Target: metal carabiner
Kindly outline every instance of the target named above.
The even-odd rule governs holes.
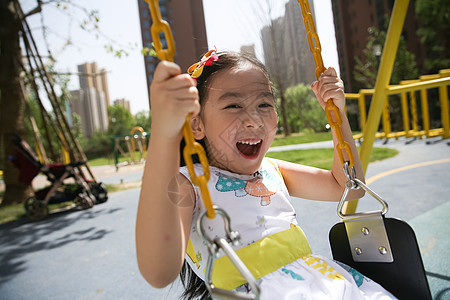
[[[356,178],[356,173],[354,167],[349,169],[348,162],[344,162],[344,172],[346,176],[347,180],[346,186],[342,196],[338,205],[337,212],[340,218],[342,219],[360,217],[374,214],[375,213],[379,213],[379,211],[362,212],[358,213],[348,214],[343,213],[343,207],[345,202],[348,195],[349,190],[362,188],[382,204],[381,214],[384,215],[388,212],[388,203],[384,200],[363,182],[360,179]]]
[[[240,235],[237,231],[232,231],[230,223],[230,217],[224,210],[214,205],[215,212],[223,218],[226,237],[219,237],[212,239],[206,233],[204,229],[203,222],[207,216],[207,212],[204,212],[197,220],[197,226],[199,234],[207,244],[209,253],[205,274],[205,283],[209,292],[213,298],[226,299],[260,299],[260,289],[255,278],[233,249],[230,244],[237,245],[240,239]],[[252,289],[253,295],[246,294],[227,290],[215,287],[212,281],[212,272],[214,264],[214,261],[218,254],[221,248],[222,249],[239,272],[244,278]]]

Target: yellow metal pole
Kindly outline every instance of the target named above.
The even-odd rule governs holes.
[[[362,89],[359,91],[360,95],[360,96],[358,100],[359,101],[359,105],[361,117],[361,131],[363,131],[367,121],[366,102],[366,95],[374,94],[373,93],[373,89]]]
[[[420,91],[421,99],[421,103],[423,118],[423,126],[425,133],[425,134],[428,139],[430,132],[430,123],[429,118],[428,99],[427,90],[425,89],[421,89]]]
[[[441,115],[443,130],[444,130],[443,134],[443,138],[446,139],[450,137],[450,127],[449,112],[448,95],[447,86],[442,86],[440,87],[439,88],[439,95],[441,107]],[[439,72],[440,77],[446,77],[450,74],[449,70],[442,70]]]
[[[388,30],[380,65],[378,72],[375,86],[375,90],[370,107],[368,116],[363,133],[364,137],[360,155],[363,169],[366,172],[380,119],[387,96],[386,89],[389,84],[401,34],[407,10],[409,4],[409,0],[396,0],[394,4]],[[344,214],[355,213],[358,201],[351,201],[345,209]]]
[[[380,65],[377,76],[374,93],[367,120],[364,130],[364,141],[362,146],[360,155],[364,171],[366,171],[369,162],[370,154],[372,150],[376,132],[385,103],[387,94],[386,89],[389,84],[394,63],[403,26],[407,10],[409,4],[409,0],[397,0],[394,4],[383,52]]]
[[[416,136],[418,132],[418,123],[417,106],[416,95],[415,91],[411,91],[410,93],[411,105],[412,126],[413,135]]]
[[[450,127],[449,114],[448,95],[447,88],[448,87],[444,86],[443,87],[439,87],[439,96],[441,104],[441,115],[443,130],[444,130],[443,134],[443,138],[446,139],[450,137]]]
[[[401,105],[402,109],[403,125],[404,130],[407,137],[410,133],[409,119],[408,104],[407,96],[407,92],[402,92],[401,95]]]
[[[358,99],[358,103],[360,112],[360,119],[361,133],[364,129],[364,128],[366,121],[366,111],[365,94],[361,93],[360,94]]]
[[[390,136],[391,132],[391,123],[389,107],[389,100],[387,95],[386,94],[385,102],[382,114],[383,118],[383,128],[385,136],[385,139],[388,140]]]

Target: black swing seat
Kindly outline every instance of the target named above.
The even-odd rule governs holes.
[[[334,225],[329,234],[330,245],[334,259],[344,263],[358,271],[381,285],[399,299],[432,299],[417,241],[415,234],[411,227],[405,222],[401,220],[393,218],[382,217],[392,255],[393,262],[382,262],[354,261],[355,251],[360,251],[360,249],[352,249],[344,222]]]

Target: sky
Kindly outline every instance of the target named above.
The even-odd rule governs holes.
[[[32,29],[41,55],[45,57],[49,49],[57,61],[56,66],[56,71],[76,73],[78,64],[96,61],[99,68],[105,68],[108,73],[108,80],[111,102],[116,99],[123,98],[129,100],[132,114],[142,111],[149,110],[144,64],[144,60],[141,53],[142,43],[141,39],[137,0],[78,0],[73,2],[90,10],[97,10],[99,17],[99,27],[106,37],[88,33],[80,29],[79,23],[83,21],[85,15],[80,10],[69,7],[65,10],[49,5],[44,5],[42,13],[33,15],[26,19]],[[263,24],[269,20],[267,11],[263,8],[267,0],[203,0],[208,44],[211,49],[216,46],[218,50],[232,50],[239,51],[241,45],[255,44],[257,56],[262,60],[262,52],[259,31]],[[322,54],[325,66],[333,66],[339,70],[331,5],[331,0],[309,0],[314,2],[316,13],[314,17],[322,48]],[[288,0],[270,0],[272,10],[271,15],[276,18],[284,13],[284,3]],[[129,53],[119,58],[105,50],[105,45],[112,45],[111,39],[118,48],[123,47]],[[25,13],[32,9],[36,4],[36,0],[20,0]],[[69,84],[70,89],[79,89],[78,76],[72,75]],[[45,40],[41,29],[42,21],[48,28]]]

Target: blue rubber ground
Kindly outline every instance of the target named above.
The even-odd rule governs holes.
[[[0,299],[28,300],[118,299],[178,299],[182,288],[177,280],[173,286],[158,290],[150,287],[139,274],[135,256],[134,229],[139,190],[135,189],[110,194],[108,202],[84,211],[72,211],[55,214],[40,222],[30,223],[22,221],[0,225]],[[406,220],[415,230],[421,250],[425,267],[434,299],[450,299],[450,162],[443,162],[406,170],[383,176],[370,185],[378,193],[389,202],[388,217],[396,217]],[[366,178],[407,166],[450,158],[450,148],[445,140],[429,144],[420,140],[406,144],[407,140],[391,141],[386,145],[377,140],[376,145],[397,148],[401,153],[394,158],[370,164]],[[331,256],[328,244],[328,231],[338,220],[335,203],[324,203],[293,198],[300,225],[305,232],[314,252],[327,256]],[[359,208],[365,210],[378,203],[365,198],[360,201]],[[135,174],[139,179],[142,174]]]

